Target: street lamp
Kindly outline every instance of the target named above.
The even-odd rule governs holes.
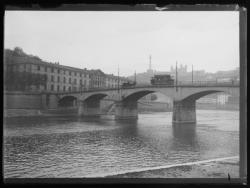
[[[192,85],[193,83],[193,63],[192,65]]]
[[[118,65],[118,88],[117,86],[118,90],[118,94],[119,92],[119,81],[120,83],[119,76],[119,63]]]
[[[176,62],[176,91],[178,91],[177,85],[178,81],[178,77],[177,66],[177,60]]]

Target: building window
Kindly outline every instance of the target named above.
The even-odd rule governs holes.
[[[52,66],[51,71],[53,74],[54,72],[54,68]]]
[[[51,78],[51,82],[54,82],[54,76],[52,74]]]
[[[66,73],[65,69],[64,71],[63,71],[65,75]]]
[[[38,64],[37,69],[38,70],[40,71],[40,66]]]
[[[71,78],[69,78],[69,82],[71,85]]]
[[[60,82],[60,77],[58,75],[58,82]]]
[[[64,83],[66,83],[66,78],[64,76]]]
[[[60,86],[58,84],[57,89],[58,92],[60,90]]]
[[[45,67],[45,72],[47,72],[47,67]]]
[[[77,80],[75,78],[74,80],[74,84],[77,84]]]
[[[82,80],[80,80],[80,85],[82,85]]]
[[[63,90],[64,92],[66,88],[64,87],[66,86],[63,86]]]
[[[68,90],[71,91],[71,87],[69,86]]]
[[[58,74],[60,74],[60,69],[58,69]]]
[[[47,84],[44,85],[44,89],[46,92],[47,88]]]
[[[82,73],[80,73],[80,77],[82,77]]]
[[[75,76],[77,76],[77,72],[75,72]]]
[[[69,70],[69,75],[71,75],[71,72]]]
[[[55,90],[54,89],[54,85],[52,83],[51,85],[51,91]]]

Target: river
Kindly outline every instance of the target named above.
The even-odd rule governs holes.
[[[129,170],[136,170],[141,168],[183,163],[224,157],[239,156],[239,111],[205,110],[197,110],[197,125],[172,125],[172,112],[160,112],[144,114],[139,114],[139,120],[131,122],[119,122],[115,121],[113,116],[103,116],[99,119],[86,119],[78,117],[63,116],[57,117],[29,117],[9,118],[4,120],[4,165],[4,178],[77,178],[95,176]]]

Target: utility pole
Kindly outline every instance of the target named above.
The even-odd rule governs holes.
[[[151,54],[149,57],[149,70],[153,69],[152,68],[151,61]]]
[[[192,85],[193,83],[193,63],[192,65]]]
[[[118,88],[117,86],[118,90],[118,94],[119,92],[119,88],[120,90],[119,85],[120,81],[119,74],[119,63],[118,65]]]
[[[136,85],[136,72],[135,70],[134,81]]]
[[[178,81],[178,77],[177,64],[177,60],[176,62],[176,91],[178,91],[177,85]]]

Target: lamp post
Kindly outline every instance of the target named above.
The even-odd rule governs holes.
[[[192,85],[193,83],[193,64],[192,66]]]
[[[136,70],[135,73],[134,78],[134,82],[136,85]]]
[[[120,90],[119,85],[120,81],[119,74],[119,63],[118,65],[118,88],[117,86],[118,90],[118,94],[119,92],[119,88]]]
[[[176,62],[176,91],[178,91],[177,85],[178,81],[178,77],[177,64],[177,60]]]

